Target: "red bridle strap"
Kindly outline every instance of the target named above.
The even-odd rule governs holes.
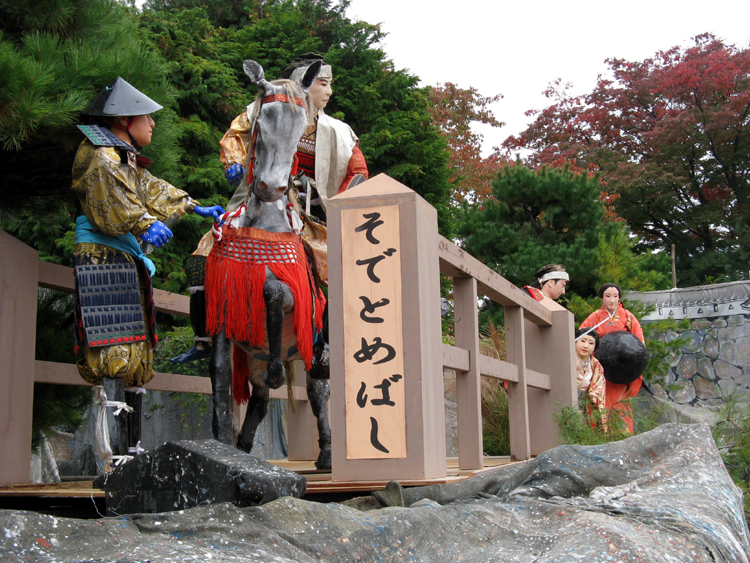
[[[280,93],[278,94],[273,94],[266,96],[262,98],[262,104],[279,101],[284,102],[290,102],[290,97],[285,94]],[[291,100],[297,105],[301,107],[306,107],[305,102],[303,99],[296,97],[292,97]]]

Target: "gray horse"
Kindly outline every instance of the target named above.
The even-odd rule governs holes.
[[[253,137],[242,187],[247,187],[249,195],[244,205],[225,217],[225,224],[216,229],[216,240],[208,257],[206,282],[208,329],[214,338],[209,370],[214,391],[213,434],[221,442],[234,444],[234,436],[229,406],[230,384],[238,403],[248,399],[248,411],[237,440],[237,447],[250,453],[257,428],[268,412],[269,388],[279,388],[286,379],[285,362],[300,356],[310,370],[313,340],[322,327],[323,297],[313,278],[298,232],[301,226],[290,190],[293,185],[292,174],[298,142],[308,123],[310,112],[306,94],[320,70],[320,62],[310,65],[299,86],[289,80],[266,81],[262,67],[253,60],[244,62],[244,71],[262,91],[254,106]],[[308,378],[308,396],[317,421],[321,453],[315,465],[320,469],[331,467],[330,430],[327,415],[327,403],[330,393],[328,382]],[[234,374],[229,356],[230,341],[235,345]]]

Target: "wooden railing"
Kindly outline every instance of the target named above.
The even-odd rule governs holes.
[[[563,404],[573,405],[576,399],[575,368],[573,353],[573,322],[571,313],[555,304],[550,309],[533,300],[523,291],[437,233],[435,228],[426,264],[439,260],[439,270],[453,279],[455,346],[442,345],[442,365],[457,372],[459,468],[470,470],[483,468],[483,453],[480,378],[484,376],[508,382],[511,452],[513,459],[525,459],[557,445],[557,430],[551,415]],[[85,386],[74,365],[35,360],[37,288],[42,287],[68,292],[75,291],[72,268],[39,261],[38,252],[0,230],[0,438],[4,459],[0,466],[0,484],[27,482],[29,477],[33,386],[34,382]],[[503,306],[505,311],[506,362],[479,354],[478,295],[482,295]],[[288,412],[289,459],[314,459],[317,455],[315,426],[304,387],[294,387],[293,395],[299,403],[296,413]],[[145,388],[153,390],[211,394],[211,384],[208,378],[158,373]],[[189,297],[156,290],[154,296],[157,310],[184,317],[189,316]],[[287,399],[286,387],[271,392],[271,398]],[[244,417],[244,410],[237,408],[236,418]],[[442,409],[442,404],[429,407]]]
[[[439,237],[438,252],[441,273],[453,278],[455,346],[443,345],[443,366],[457,371],[457,395],[459,464],[462,469],[478,469],[483,465],[480,377],[490,377],[508,382],[511,457],[523,460],[557,445],[557,429],[552,416],[562,404],[573,405],[576,399],[575,367],[573,353],[573,315],[557,304],[551,304],[552,310],[535,301],[525,292],[443,237]],[[478,295],[482,295],[503,306],[505,314],[506,362],[479,354]]]
[[[87,385],[80,376],[75,365],[35,360],[37,288],[41,287],[72,293],[75,287],[72,268],[41,261],[36,251],[3,231],[0,231],[0,446],[5,456],[0,465],[0,484],[25,483],[29,479],[33,389],[34,382],[67,385]],[[144,388],[155,391],[212,394],[210,378],[162,373],[157,373]],[[153,294],[157,311],[189,318],[189,297],[156,289]],[[292,394],[299,403],[297,413],[290,413],[290,425],[304,429],[310,428],[311,414],[305,386],[295,386]],[[289,441],[290,457],[298,459],[314,458],[313,453],[304,441],[314,441],[309,430]],[[270,392],[271,398],[287,399],[287,388],[283,387]],[[244,417],[244,407],[236,407],[235,416],[240,419]]]

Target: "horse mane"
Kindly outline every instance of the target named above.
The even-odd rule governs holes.
[[[301,109],[293,100],[294,97],[303,99],[305,102],[305,109],[308,125],[312,125],[314,121],[315,111],[311,98],[306,94],[296,82],[286,79],[280,79],[269,82],[273,85],[281,87],[283,92],[288,98],[287,102],[295,112]],[[253,112],[249,117],[252,124],[257,117],[261,105],[258,101],[265,95],[260,91],[254,100],[259,103],[253,103]]]

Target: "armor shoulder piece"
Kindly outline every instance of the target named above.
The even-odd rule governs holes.
[[[135,151],[134,147],[119,138],[108,129],[104,127],[93,125],[79,125],[77,126],[91,142],[94,146],[115,147],[119,147],[131,151]]]

